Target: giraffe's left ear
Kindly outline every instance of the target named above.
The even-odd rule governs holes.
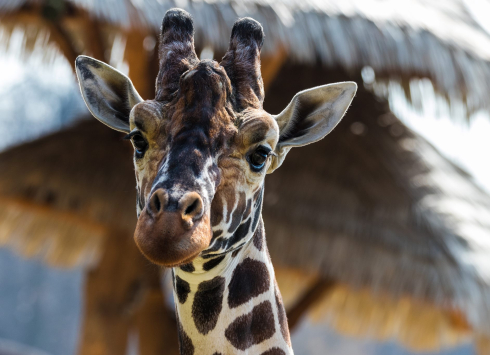
[[[75,63],[77,75],[82,96],[89,110],[95,118],[113,129],[127,133],[130,131],[129,126],[129,117],[132,107],[143,100],[137,92],[129,78],[114,68],[102,62],[90,57],[84,56],[78,56]]]
[[[342,118],[347,110],[357,90],[357,84],[354,82],[343,82],[316,87],[300,92],[296,94],[288,106],[278,115],[275,118],[279,127],[279,139],[275,150],[276,156],[272,157],[272,161],[267,173],[271,173],[281,165],[290,149],[293,147],[298,147],[313,143],[323,138],[332,131]]]

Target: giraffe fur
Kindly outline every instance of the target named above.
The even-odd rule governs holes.
[[[345,113],[356,92],[356,83],[346,82],[321,86],[298,93],[284,111],[274,116],[263,110],[264,90],[260,69],[260,53],[264,39],[263,27],[250,17],[237,20],[232,30],[229,49],[220,63],[213,60],[199,60],[194,49],[194,29],[191,16],[182,9],[170,9],[163,19],[159,47],[159,71],[156,82],[156,97],[152,100],[143,100],[136,91],[129,78],[108,65],[89,57],[81,56],[76,60],[76,70],[83,98],[94,117],[111,128],[126,133],[134,148],[134,163],[137,188],[136,210],[138,217],[134,238],[139,250],[153,263],[172,269],[174,294],[181,355],[203,354],[215,355],[222,354],[285,355],[293,354],[285,311],[267,247],[262,211],[265,176],[280,167],[290,149],[312,143],[323,138],[334,129]]]

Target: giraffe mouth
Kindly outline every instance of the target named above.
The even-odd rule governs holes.
[[[146,206],[139,216],[134,235],[134,239],[138,247],[144,256],[152,262],[165,267],[173,267],[190,262],[209,246],[212,236],[209,213],[205,214],[197,221],[190,228],[180,222],[180,215],[174,212],[168,212],[155,216],[148,212]]]

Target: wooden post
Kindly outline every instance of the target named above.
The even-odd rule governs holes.
[[[306,292],[303,296],[299,298],[296,302],[287,312],[288,323],[290,331],[292,332],[302,318],[311,307],[316,303],[324,296],[326,291],[330,289],[336,283],[332,280],[325,279],[320,277]]]
[[[126,349],[128,332],[130,328],[132,314],[128,310],[128,296],[135,293],[135,289],[139,282],[138,262],[139,255],[131,236],[126,233],[118,233],[114,232],[107,236],[102,256],[97,268],[88,272],[86,276],[84,318],[80,343],[79,355],[125,355]]]
[[[126,39],[125,60],[129,66],[129,76],[139,94],[145,100],[154,98],[154,86],[155,78],[150,79],[150,73],[154,72],[152,67],[153,53],[155,49],[151,51],[147,50],[144,45],[145,38],[150,37],[150,32],[143,29],[133,28],[126,32]]]
[[[261,58],[261,67],[262,77],[264,85],[265,92],[270,86],[277,75],[282,66],[285,62],[287,58],[287,54],[286,49],[282,48],[272,55]]]
[[[160,275],[157,269],[153,267],[152,272],[146,273],[149,278],[149,288],[144,302],[136,317],[136,326],[138,331],[139,347],[139,355],[153,355],[157,354],[174,355],[179,355],[177,328],[174,311],[169,309],[165,302],[164,296],[160,286]]]
[[[139,339],[140,355],[168,354],[173,355],[178,354],[178,348],[176,324],[171,310],[165,305],[161,289],[158,267],[152,264],[143,257],[137,248],[131,234],[113,231],[106,240],[102,257],[96,269],[89,271],[86,278],[85,297],[85,310],[79,351],[79,355],[125,355],[129,331],[138,331]]]

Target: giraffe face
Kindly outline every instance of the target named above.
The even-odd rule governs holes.
[[[134,106],[130,114],[130,131],[128,135],[134,146],[134,161],[138,191],[137,206],[139,217],[135,233],[135,240],[142,252],[152,261],[167,266],[173,266],[188,262],[203,252],[224,252],[246,242],[244,233],[230,241],[222,236],[234,234],[243,219],[251,219],[248,231],[252,226],[252,217],[259,206],[251,202],[259,196],[263,182],[279,137],[278,125],[273,117],[261,109],[248,108],[239,113],[234,110],[231,98],[232,88],[227,74],[223,67],[213,61],[202,61],[181,75],[179,90],[173,100],[165,104],[154,100],[144,101]]]
[[[237,20],[232,30],[229,49],[220,63],[208,60],[200,61],[194,51],[192,18],[184,10],[172,9],[164,17],[159,47],[160,69],[157,79],[155,100],[142,101],[128,77],[104,63],[82,55],[76,59],[76,70],[83,98],[92,114],[100,121],[112,128],[126,133],[135,148],[134,161],[138,191],[137,204],[138,220],[135,232],[135,241],[145,256],[156,263],[167,266],[184,265],[200,255],[225,253],[238,248],[250,239],[260,219],[264,177],[280,167],[289,149],[314,142],[326,136],[342,118],[356,92],[356,84],[348,82],[322,86],[298,93],[287,107],[278,116],[272,116],[263,110],[264,92],[260,69],[260,51],[264,36],[261,24],[249,18]]]

